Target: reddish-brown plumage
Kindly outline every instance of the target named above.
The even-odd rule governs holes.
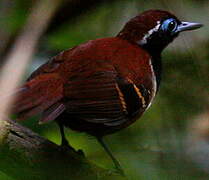
[[[63,104],[66,112],[59,116],[57,121],[62,121],[65,126],[68,126],[75,130],[84,131],[93,135],[104,135],[115,131],[128,125],[141,115],[145,108],[140,109],[139,113],[133,115],[123,111],[122,104],[116,85],[121,83],[119,79],[121,77],[124,83],[130,84],[130,80],[138,87],[143,84],[144,87],[147,91],[152,92],[153,85],[152,78],[152,74],[150,64],[150,55],[144,50],[135,45],[132,44],[125,40],[116,37],[114,38],[108,38],[91,41],[61,53],[55,57],[48,63],[41,67],[31,75],[28,82],[24,86],[26,90],[24,90],[15,108],[16,111],[21,113],[23,118],[45,111],[54,104],[59,103]],[[112,122],[113,126],[111,128],[111,121],[107,120],[102,123],[92,123],[86,114],[91,112],[97,114],[100,109],[101,115],[96,115],[100,118],[109,118],[107,117],[119,118],[117,125]],[[103,107],[98,107],[105,98],[107,99]],[[151,98],[152,93],[147,98],[147,106]],[[88,110],[83,119],[82,113]],[[94,101],[95,105],[91,107],[90,103],[93,103]],[[115,117],[115,113],[121,114]],[[24,105],[24,100],[28,103]],[[115,108],[112,104],[116,103]],[[104,89],[100,88],[104,85]],[[130,114],[131,119],[128,120]],[[54,120],[53,116],[50,120]],[[105,112],[109,110],[111,112]],[[110,115],[107,113],[113,113]],[[96,116],[92,118],[97,118]]]
[[[181,31],[193,29],[200,27],[200,24],[190,25],[181,23],[176,17],[168,12],[159,10],[149,10],[130,20],[124,27],[116,37],[92,40],[61,53],[53,58],[33,73],[23,87],[17,100],[14,107],[14,111],[19,114],[19,118],[25,118],[37,114],[42,114],[41,122],[46,122],[56,120],[60,124],[76,130],[85,132],[98,137],[114,132],[129,125],[135,121],[149,106],[154,97],[159,86],[161,73],[161,60],[160,56],[161,52],[178,34]]]
[[[141,116],[144,111],[150,106],[155,95],[159,87],[161,74],[161,52],[180,32],[195,29],[201,27],[201,24],[197,23],[181,22],[173,15],[168,12],[159,10],[149,10],[135,17],[128,22],[116,37],[99,39],[90,41],[63,52],[53,58],[33,73],[23,87],[18,91],[19,95],[13,109],[22,119],[38,114],[42,115],[40,122],[44,123],[55,120],[60,126],[63,146],[67,144],[64,135],[63,126],[79,131],[85,132],[97,137],[99,141],[113,160],[117,169],[122,172],[119,164],[104,144],[101,139],[104,135],[112,133],[128,126]]]

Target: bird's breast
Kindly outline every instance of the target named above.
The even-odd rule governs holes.
[[[128,114],[132,117],[142,114],[145,110],[149,108],[156,94],[157,90],[157,79],[154,67],[152,61],[151,56],[141,48],[136,48],[132,46],[132,47],[125,49],[120,49],[115,56],[116,60],[114,65],[119,75],[118,85],[122,93],[125,100],[126,105]]]

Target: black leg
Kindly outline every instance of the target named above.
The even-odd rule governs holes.
[[[71,147],[68,141],[65,136],[64,130],[64,126],[62,125],[63,124],[58,122],[59,127],[61,136],[61,145],[64,149],[67,148],[71,149],[72,150],[80,155],[84,157],[85,156],[82,150],[80,150],[76,151],[72,146]]]
[[[120,174],[124,176],[125,175],[123,169],[122,169],[120,164],[117,160],[113,155],[106,145],[101,137],[97,137],[98,142],[99,142],[110,157],[112,160],[114,164],[116,169]]]
[[[64,130],[64,126],[60,123],[58,122],[59,127],[61,135],[61,146],[70,147],[71,147],[68,142],[65,136]]]

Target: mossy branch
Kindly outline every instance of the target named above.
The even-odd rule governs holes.
[[[87,180],[101,179],[103,180],[107,179],[109,180],[113,179],[116,180],[125,179],[125,178],[109,170],[106,170],[97,166],[90,162],[82,155],[73,151],[73,150],[59,146],[24,127],[15,122],[8,120],[10,121],[4,121],[5,125],[4,127],[7,133],[5,134],[0,143],[0,171],[17,180],[68,180],[73,179],[80,180],[78,179]]]

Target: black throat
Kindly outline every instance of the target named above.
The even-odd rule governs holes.
[[[160,56],[155,56],[153,55],[151,59],[152,63],[152,64],[156,78],[157,86],[157,91],[158,91],[161,80],[162,67],[161,56],[159,55]]]
[[[151,60],[154,72],[156,77],[157,87],[157,91],[158,91],[161,80],[162,66],[161,57],[161,53],[164,48],[167,45],[162,46],[162,43],[161,45],[152,43],[150,44],[148,44],[140,45],[140,47],[146,50],[151,56],[152,57]]]

